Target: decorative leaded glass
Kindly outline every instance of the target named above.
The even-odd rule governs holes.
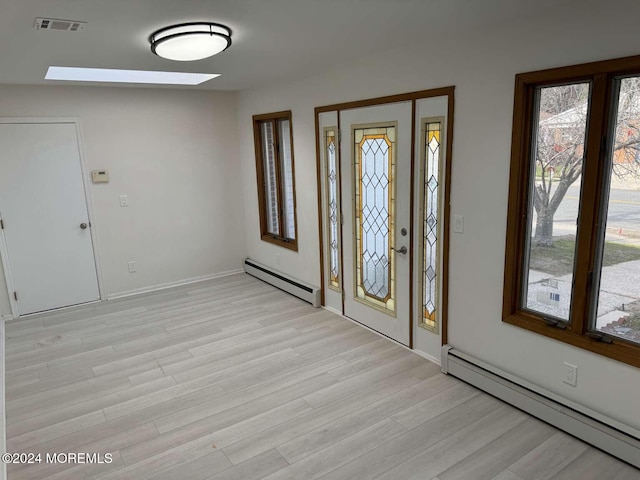
[[[395,154],[396,126],[357,128],[353,131],[354,144],[355,214],[355,244],[356,248],[355,263],[356,285],[356,299],[391,313],[395,313],[395,282],[394,253],[392,249],[395,229],[395,171],[396,165]]]
[[[327,191],[328,234],[329,256],[329,286],[338,289],[340,288],[339,267],[339,221],[338,198],[337,194],[338,188],[338,175],[336,149],[336,128],[327,128],[325,131],[325,153],[326,157]]]
[[[434,330],[437,324],[436,317],[439,303],[438,299],[439,249],[439,228],[441,155],[442,121],[434,121],[425,123],[425,141],[423,201],[423,216],[422,287],[422,313],[421,324]]]

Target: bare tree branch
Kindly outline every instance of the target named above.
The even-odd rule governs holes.
[[[589,85],[585,83],[543,88],[540,93],[539,114],[540,121],[537,127],[535,160],[541,173],[533,190],[533,203],[537,216],[535,236],[538,243],[546,245],[552,245],[553,217],[562,202],[568,190],[581,176],[584,162],[585,142],[588,120]],[[614,143],[611,152],[612,171],[615,177],[622,180],[629,178],[640,178],[640,76],[622,80],[618,101]]]

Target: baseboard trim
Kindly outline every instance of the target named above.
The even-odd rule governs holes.
[[[332,307],[324,306],[324,305],[320,307],[326,310],[339,316],[343,317],[342,312]],[[345,316],[344,318],[346,318]]]
[[[610,418],[555,395],[552,397],[544,394],[545,390],[515,378],[510,374],[501,375],[500,370],[457,350],[446,344],[442,349],[442,372],[458,378],[533,416],[538,418],[640,469],[640,440],[630,427]]]
[[[316,308],[321,307],[321,292],[319,287],[310,284],[292,276],[246,257],[243,264],[245,273],[246,273],[287,293],[303,300],[309,303]]]
[[[411,350],[417,354],[426,359],[439,366],[441,366],[441,361],[440,359],[429,354],[423,351],[415,349]]]
[[[243,269],[235,269],[228,271],[222,272],[215,274],[191,278],[178,281],[165,283],[117,293],[107,295],[106,300],[112,300],[156,292],[164,290],[208,281],[237,274],[244,273]]]

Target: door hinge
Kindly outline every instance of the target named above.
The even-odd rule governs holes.
[[[14,298],[17,302],[18,300],[18,296],[16,291],[14,291]]]
[[[343,225],[344,223],[344,216],[342,212],[340,212],[340,224]]]
[[[344,289],[342,291],[342,301],[344,302],[346,297]]]
[[[338,130],[338,142],[340,143],[342,139],[341,130]]]
[[[4,224],[2,219],[0,219],[0,229],[4,229]]]

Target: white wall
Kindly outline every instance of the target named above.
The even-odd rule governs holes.
[[[110,295],[239,269],[245,252],[244,239],[242,180],[238,162],[237,107],[236,94],[231,92],[190,92],[182,90],[41,86],[0,86],[0,116],[80,117],[87,169],[109,169],[110,183],[90,185],[94,210],[93,233],[97,235],[105,292]],[[0,314],[10,314],[3,278],[0,282]],[[119,194],[128,194],[129,206],[123,209],[119,206]],[[129,274],[126,263],[131,260],[137,261],[137,273]]]
[[[364,58],[354,58],[352,63],[307,80],[241,93],[239,109],[240,143],[246,205],[247,250],[250,257],[274,267],[276,252],[282,255],[281,270],[309,282],[320,284],[315,166],[314,106],[450,85],[456,85],[456,99],[452,181],[452,213],[465,215],[465,233],[451,235],[449,341],[456,347],[552,391],[639,429],[640,370],[506,324],[501,322],[502,291],[514,77],[516,73],[640,53],[637,32],[637,20],[640,16],[640,2],[623,0],[614,2],[583,1],[516,24],[497,25],[482,31],[449,32],[448,36],[432,38],[425,32],[425,43]],[[292,109],[297,195],[299,253],[292,252],[260,241],[251,118],[254,114]],[[579,366],[578,387],[562,384],[560,368],[564,360]]]
[[[6,425],[5,402],[5,326],[4,321],[0,319],[0,453],[6,452]],[[6,468],[6,464],[2,463],[0,466],[0,480],[5,480],[7,475]]]
[[[11,315],[9,295],[3,270],[0,264],[0,319],[5,316],[7,317]]]

